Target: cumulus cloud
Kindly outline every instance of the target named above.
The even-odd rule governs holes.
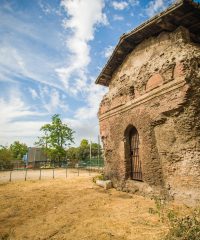
[[[87,105],[78,109],[75,114],[75,118],[80,119],[90,119],[95,118],[97,117],[97,113],[100,101],[101,101],[103,95],[105,94],[106,90],[105,88],[99,86],[94,84],[90,84],[89,86],[88,84],[86,98]]]
[[[118,2],[119,1],[114,1],[113,0],[112,5],[115,10],[123,10],[128,7],[128,2],[124,1]]]
[[[70,53],[70,55],[67,62],[66,67],[58,68],[56,70],[57,73],[64,85],[67,91],[76,94],[80,91],[87,86],[87,67],[91,60],[90,55],[90,47],[89,42],[94,39],[94,34],[96,27],[101,24],[104,25],[108,24],[107,17],[103,12],[104,4],[104,0],[62,0],[61,5],[66,12],[68,17],[63,21],[63,27],[69,32],[68,36],[66,40],[66,45]]]
[[[86,105],[77,109],[73,118],[69,118],[64,120],[75,130],[75,137],[76,143],[79,143],[83,137],[84,138],[90,139],[93,141],[97,142],[97,138],[99,133],[99,127],[97,115],[99,104],[103,96],[107,90],[105,88],[91,83],[91,84],[88,85],[87,90],[87,95],[85,101],[86,101]],[[94,79],[92,79],[91,82],[94,82]]]
[[[94,84],[95,79],[90,79],[87,68],[91,60],[90,51],[90,42],[94,39],[96,27],[103,25],[108,25],[108,21],[106,16],[103,12],[104,6],[104,0],[62,0],[61,5],[65,10],[68,17],[63,22],[63,26],[66,30],[68,34],[66,41],[66,45],[70,53],[68,60],[68,64],[64,67],[56,70],[68,93],[82,97],[85,104],[84,107],[77,108],[73,117],[65,120],[70,123],[72,128],[76,131],[76,142],[79,142],[82,137],[97,139],[98,131],[98,126],[97,113],[100,101],[105,92],[105,88],[98,86]]]

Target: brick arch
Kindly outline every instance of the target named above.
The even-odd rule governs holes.
[[[125,180],[136,180],[131,178],[131,164],[130,157],[131,159],[130,150],[130,143],[129,139],[131,130],[134,128],[138,131],[139,137],[139,156],[141,161],[142,177],[142,181],[152,186],[163,186],[164,181],[163,178],[162,166],[160,160],[156,143],[154,128],[151,124],[151,120],[146,112],[142,112],[141,116],[140,113],[136,116],[134,116],[125,123],[123,132],[124,134],[124,162],[123,161],[125,172],[124,176]],[[127,123],[130,122],[130,124]]]
[[[152,90],[157,87],[161,86],[163,83],[163,78],[160,74],[156,73],[157,74],[152,75],[149,79],[146,85],[146,90],[148,91]]]

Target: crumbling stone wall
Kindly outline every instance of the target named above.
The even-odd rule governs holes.
[[[153,194],[158,193],[162,193],[185,202],[190,201],[190,203],[200,200],[200,191],[199,187],[200,179],[200,46],[190,41],[190,34],[187,29],[180,27],[173,33],[162,32],[159,36],[148,39],[139,44],[127,57],[123,63],[115,72],[112,77],[109,87],[109,91],[104,97],[99,108],[100,131],[104,146],[106,166],[105,172],[113,181],[115,186],[121,190],[134,191],[138,190],[144,192]],[[130,180],[130,161],[129,144],[128,135],[132,125],[137,128],[140,138],[140,150],[139,154],[142,162],[143,183],[139,183]]]

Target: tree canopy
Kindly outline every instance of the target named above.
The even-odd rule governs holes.
[[[38,140],[35,144],[38,146],[42,147],[46,152],[46,153],[52,157],[57,157],[60,159],[61,157],[66,155],[66,153],[65,148],[75,141],[74,140],[73,136],[74,132],[67,124],[63,123],[61,119],[59,114],[52,115],[52,119],[51,123],[43,125],[40,130],[42,132],[42,136],[38,138]]]
[[[14,143],[10,145],[10,149],[14,158],[20,160],[22,160],[23,156],[28,152],[28,148],[26,144],[22,143],[21,143],[18,141],[14,141]]]
[[[14,141],[8,148],[8,146],[4,146],[0,145],[0,169],[11,169],[16,161],[19,162],[23,163],[22,160],[24,155],[27,154],[28,150],[28,149],[27,145],[18,141]]]
[[[82,139],[79,146],[77,147],[70,147],[67,151],[67,157],[70,161],[71,162],[75,163],[79,161],[83,161],[85,162],[90,161],[90,147],[91,149],[91,155],[94,160],[94,158],[98,159],[99,157],[102,158],[102,148],[100,144],[91,142],[91,146],[87,139]]]
[[[13,162],[12,164],[13,160],[12,162],[13,158],[12,153],[10,149],[10,148],[4,146],[0,146],[0,169],[8,169],[13,167]]]

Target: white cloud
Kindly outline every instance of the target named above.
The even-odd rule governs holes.
[[[6,6],[1,6],[0,10],[1,22],[1,28],[3,29],[7,29],[7,31],[12,32],[12,35],[14,35],[18,37],[26,37],[31,39],[37,42],[41,42],[47,46],[51,47],[55,47],[55,38],[56,34],[51,34],[51,38],[45,37],[45,33],[48,33],[43,28],[39,27],[32,22],[24,20],[30,19],[29,18],[24,11],[23,14],[15,12],[11,7],[10,9],[10,13],[7,13],[7,11],[4,11],[5,7]],[[55,28],[53,30],[56,32]],[[57,34],[58,36],[58,31]]]
[[[105,58],[108,58],[112,55],[114,48],[113,46],[109,46],[104,49],[104,54]]]
[[[5,116],[0,118],[1,123],[5,121],[11,120],[15,118],[27,116],[31,116],[40,115],[39,113],[31,111],[29,107],[22,101],[19,91],[16,89],[12,89],[10,92],[9,96],[5,97],[7,98],[6,101],[3,97],[1,98],[0,99],[0,107],[2,116]]]
[[[61,16],[62,14],[60,10],[61,9],[57,9],[53,7],[47,2],[40,0],[39,3],[40,8],[41,8],[45,15],[55,14],[56,15]]]
[[[80,145],[79,144],[83,138],[88,139],[88,140],[91,139],[91,141],[96,142],[98,141],[99,129],[98,122],[97,118],[96,118],[91,121],[91,119],[84,119],[80,121],[80,119],[69,119],[68,118],[64,119],[65,124],[66,122],[75,132],[74,136],[75,138],[75,144],[78,145]]]
[[[6,98],[0,97],[0,107],[2,115],[0,122],[0,144],[10,143],[15,140],[26,141],[30,146],[34,142],[39,134],[39,128],[47,122],[41,121],[41,117],[51,115],[58,112],[64,113],[69,110],[65,100],[66,92],[78,96],[84,100],[85,106],[78,109],[72,109],[76,114],[69,119],[77,133],[76,134],[77,141],[84,137],[87,138],[97,138],[98,132],[98,126],[97,113],[100,100],[105,92],[105,88],[94,85],[94,79],[90,80],[87,67],[91,60],[90,53],[90,43],[94,38],[96,28],[101,25],[107,25],[108,23],[106,16],[103,12],[104,6],[104,0],[62,0],[61,4],[65,11],[67,18],[63,21],[63,25],[66,30],[66,37],[65,41],[69,54],[66,51],[65,46],[60,46],[59,51],[63,50],[62,56],[66,53],[66,67],[61,67],[61,61],[50,57],[27,43],[26,38],[37,43],[43,45],[44,41],[43,36],[41,38],[40,31],[35,30],[34,26],[30,23],[23,22],[23,18],[13,16],[4,14],[4,28],[10,30],[18,41],[14,41],[12,38],[0,40],[0,81],[16,81],[20,84],[24,84],[20,81],[32,82],[31,86],[28,90],[33,99],[38,99],[40,102],[38,106],[33,103],[26,103],[23,99],[19,91],[14,88]],[[34,88],[34,83],[39,83],[39,91]],[[51,42],[47,45],[53,50]],[[46,9],[47,13],[52,9]],[[54,45],[60,45],[55,42]],[[59,79],[56,73],[59,73]],[[55,31],[51,34],[55,35]]]
[[[56,62],[55,64],[49,61],[48,57],[37,54],[37,52],[28,50],[29,49],[23,48],[10,46],[10,43],[2,43],[0,49],[0,70],[1,74],[0,77],[0,81],[5,81],[5,79],[15,79],[20,78],[34,81],[56,87],[62,89],[62,87],[58,83],[54,82],[52,75],[52,68],[56,66]]]
[[[54,88],[49,88],[46,86],[44,87],[40,87],[40,96],[42,104],[42,107],[46,110],[47,110],[49,114],[54,114],[58,111],[61,110],[64,112],[68,111],[68,106],[64,100],[63,99],[62,94],[58,93],[60,92]]]
[[[70,125],[76,132],[75,136],[76,142],[77,143],[79,143],[82,138],[90,139],[93,141],[97,142],[97,138],[99,134],[99,127],[97,115],[99,107],[100,101],[102,100],[102,96],[106,93],[107,89],[107,88],[93,84],[88,85],[88,86],[86,99],[87,105],[78,109],[75,114],[73,119],[68,119],[66,120]],[[91,82],[95,81],[91,78]]]
[[[74,116],[74,118],[68,119],[66,119],[66,120],[72,128],[76,131],[75,136],[76,143],[79,143],[83,138],[90,139],[93,141],[97,142],[97,138],[99,134],[99,126],[97,117],[97,113],[99,108],[100,101],[107,90],[108,89],[101,86],[95,85],[91,83],[92,84],[88,85],[86,97],[86,106],[79,108],[76,112]],[[91,79],[91,82],[94,82],[94,79]]]
[[[75,117],[75,118],[80,119],[92,119],[97,117],[97,114],[100,102],[104,94],[106,93],[107,89],[98,85],[96,85],[92,83],[93,84],[88,85],[87,89],[86,98],[87,105],[84,107],[79,108],[76,112]]]
[[[129,0],[129,3],[133,6],[138,6],[140,2],[139,0]]]
[[[30,80],[35,82],[40,83],[63,90],[62,82],[58,81],[55,81],[56,75],[53,69],[59,64],[53,61],[55,60],[49,60],[48,56],[43,55],[36,51],[31,51],[29,48],[22,45],[18,47],[11,46],[11,44],[7,42],[7,43],[2,42],[0,48],[0,81],[5,81],[6,78],[8,82],[9,81],[18,81],[15,79],[26,79],[26,81],[30,81]]]
[[[139,0],[128,0],[126,1],[114,1],[111,3],[113,8],[116,10],[123,10],[129,7],[130,6],[135,7],[133,6],[138,6],[139,4]]]
[[[66,40],[66,45],[70,53],[71,54],[67,60],[66,67],[58,68],[56,70],[57,73],[64,85],[66,90],[71,93],[76,94],[84,89],[87,85],[87,67],[91,60],[90,55],[90,49],[89,42],[94,39],[94,33],[97,25],[101,24],[104,25],[108,24],[106,15],[102,12],[104,7],[104,0],[62,0],[61,5],[65,10],[68,16],[63,22],[63,26],[68,32],[68,36]]]
[[[115,10],[123,10],[128,7],[128,2],[124,1],[118,2],[119,1],[114,1],[113,0],[112,5]]]
[[[41,112],[33,110],[32,107],[23,101],[22,96],[19,90],[15,88],[11,89],[9,93],[6,98],[0,97],[0,107],[2,116],[0,119],[0,144],[4,145],[8,145],[17,140],[24,142],[32,147],[37,138],[41,134],[39,130],[41,126],[48,122],[41,120],[41,117],[49,116],[49,112],[54,110],[62,107],[67,108],[66,104],[64,102],[62,94],[59,94],[55,89],[53,90],[47,87],[42,87],[39,92],[38,95],[41,101],[41,106],[43,106],[48,112]],[[86,105],[76,110],[74,117],[68,118],[64,118],[63,121],[69,124],[69,125],[75,132],[75,140],[77,146],[83,138],[91,139],[93,141],[97,141],[97,137],[99,133],[97,114],[99,103],[106,89],[100,86],[92,84],[87,86]],[[46,99],[47,95],[49,95],[49,99]],[[63,118],[64,113],[60,115]],[[50,123],[50,116],[48,121]],[[93,82],[94,78],[90,81]]]
[[[39,27],[37,17],[33,21],[32,17],[28,16],[27,12],[16,11],[10,7],[12,6],[5,4],[1,4],[0,10],[2,34],[0,40],[0,81],[19,81],[23,79],[27,82],[32,81],[41,83],[63,90],[62,82],[58,78],[57,73],[53,70],[63,65],[63,56],[67,49],[65,47],[64,42],[62,39],[64,35],[58,28],[54,28],[56,21],[48,21],[45,19],[41,21],[41,25]]]
[[[146,14],[150,17],[151,17],[158,13],[159,12],[163,11],[166,7],[167,8],[168,5],[175,1],[176,0],[153,0],[149,2],[146,9],[145,8]]]
[[[116,15],[113,16],[113,20],[118,21],[123,21],[124,19],[124,17],[119,15],[114,14]]]
[[[60,3],[64,8],[68,16],[68,18],[63,21],[63,26],[68,32],[68,36],[66,40],[66,44],[71,54],[68,59],[68,63],[66,67],[57,69],[58,75],[65,85],[66,91],[79,96],[83,97],[86,106],[76,109],[73,117],[68,119],[68,121],[76,132],[76,142],[79,142],[83,138],[97,138],[98,132],[99,131],[98,126],[97,114],[100,101],[105,92],[105,88],[95,85],[94,80],[88,77],[88,70],[87,68],[91,60],[90,53],[90,43],[94,38],[96,28],[100,25],[108,25],[107,16],[103,12],[104,4],[104,0],[64,0]]]
[[[29,120],[25,120],[26,118],[35,117],[40,117],[45,115],[44,113],[33,111],[22,99],[19,90],[12,88],[5,100],[2,96],[0,99],[1,118],[0,119],[0,144],[5,145],[5,144],[9,144],[15,140],[19,140],[24,142],[24,138],[27,138],[27,144],[32,144],[32,142],[37,138],[35,137],[39,135],[39,131],[40,127],[44,124],[44,122],[35,120]]]
[[[145,18],[145,15],[143,13],[139,13],[139,17],[141,18]]]
[[[24,63],[23,59],[15,48],[3,45],[3,46],[0,47],[0,65],[4,74],[5,72],[5,76],[7,71],[8,74],[10,72],[8,71],[9,69],[11,73],[12,71],[12,74],[21,75],[27,74],[27,71],[25,67],[25,63]]]
[[[35,89],[31,88],[28,89],[33,99],[35,99],[39,98],[39,96]]]

